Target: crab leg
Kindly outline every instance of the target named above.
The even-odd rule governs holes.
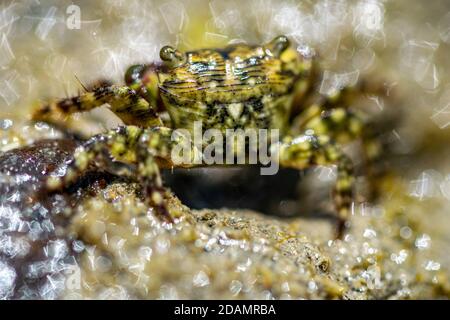
[[[337,178],[333,193],[336,210],[338,217],[337,238],[341,238],[346,226],[346,222],[350,216],[350,212],[353,199],[353,188],[354,184],[353,167],[351,160],[343,153],[337,145],[332,142],[328,136],[323,135],[319,136],[305,134],[294,137],[286,137],[278,146],[279,157],[280,165],[296,169],[302,170],[315,165],[337,165]]]
[[[107,103],[111,110],[126,124],[147,127],[162,125],[162,122],[154,108],[134,90],[126,86],[120,86],[112,85],[110,86],[101,86],[75,97],[58,100],[42,105],[38,106],[32,117],[35,120],[41,120],[51,122],[58,118],[64,117],[74,113],[90,111]]]
[[[105,133],[94,136],[84,143],[81,147],[77,148],[72,159],[68,161],[65,175],[49,177],[46,182],[47,191],[61,190],[71,185],[93,164],[119,175],[125,176],[136,181],[141,185],[145,201],[151,206],[156,208],[158,214],[171,220],[169,213],[164,202],[164,190],[158,166],[162,164],[169,167],[176,166],[171,159],[172,146],[177,142],[172,139],[172,129],[165,127],[156,127],[144,129],[134,126],[123,126]],[[195,165],[187,163],[182,166],[186,167]]]
[[[377,160],[381,157],[384,147],[381,141],[377,137],[373,127],[364,121],[361,114],[348,108],[339,107],[328,109],[324,109],[318,105],[313,105],[303,111],[305,112],[297,118],[292,131],[294,134],[307,131],[317,135],[327,135],[335,141],[341,144],[347,143],[355,140],[360,139],[361,143],[364,168],[369,182],[369,187],[368,198],[373,199],[377,198],[377,187],[378,179],[382,171]]]

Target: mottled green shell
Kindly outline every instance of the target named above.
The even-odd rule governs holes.
[[[239,44],[220,49],[203,49],[185,53],[185,61],[182,65],[172,68],[166,73],[159,73],[160,94],[173,122],[173,127],[192,129],[194,121],[202,121],[203,129],[216,128],[221,130],[243,128],[257,128],[262,129],[277,128],[283,131],[288,120],[294,94],[300,83],[309,81],[311,61],[302,58],[295,50],[288,48],[277,54],[267,46],[252,46]]]

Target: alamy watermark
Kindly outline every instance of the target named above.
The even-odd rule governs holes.
[[[77,291],[81,290],[81,280],[82,282],[81,275],[81,270],[79,266],[77,265],[67,265],[64,270],[65,280],[65,288],[71,291]]]
[[[192,131],[185,129],[177,129],[173,131],[171,138],[174,143],[171,154],[172,162],[176,165],[199,165],[204,164],[208,165],[259,164],[263,165],[260,170],[261,175],[273,175],[277,173],[279,169],[279,129],[256,129],[252,128],[240,129],[226,129],[224,134],[221,130],[212,128],[203,131],[202,122],[196,120]]]
[[[69,5],[66,9],[66,13],[68,16],[66,20],[66,25],[69,30],[77,30],[81,29],[81,10],[79,6],[77,5],[71,4],[73,5]]]

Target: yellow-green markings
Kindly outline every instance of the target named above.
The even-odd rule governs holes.
[[[185,129],[192,131],[194,122],[199,121],[206,125],[204,129],[215,128],[224,132],[228,129],[279,129],[284,138],[278,145],[280,165],[301,170],[314,165],[336,165],[338,170],[334,199],[340,222],[338,236],[342,236],[343,229],[350,210],[354,180],[351,162],[335,142],[344,142],[365,135],[363,123],[358,116],[347,109],[347,101],[357,91],[347,90],[344,95],[338,90],[330,97],[318,96],[314,84],[316,80],[314,60],[299,54],[289,43],[287,37],[281,36],[264,45],[256,46],[237,44],[224,48],[196,50],[184,53],[167,46],[162,49],[160,55],[164,64],[137,65],[130,67],[125,78],[128,86],[106,85],[96,88],[77,97],[64,99],[39,106],[32,117],[37,120],[47,120],[77,112],[88,111],[105,104],[124,122],[125,126],[93,137],[75,153],[64,177],[49,177],[46,184],[49,189],[62,188],[73,182],[80,173],[86,170],[91,162],[109,154],[117,161],[132,165],[131,177],[141,183],[146,199],[162,215],[169,215],[165,205],[161,179],[156,159],[163,159],[171,165],[171,151],[175,143],[171,138],[174,129]],[[367,144],[366,151],[369,157],[380,153],[380,145],[372,140]],[[157,111],[163,106],[171,118],[166,128]],[[298,116],[294,119],[290,119],[293,109]],[[179,164],[185,167],[194,165]]]

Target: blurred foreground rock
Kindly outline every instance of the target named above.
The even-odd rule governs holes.
[[[0,153],[0,298],[15,299],[157,299],[358,299],[448,298],[450,294],[448,279],[448,244],[444,230],[422,222],[423,212],[428,207],[430,221],[437,221],[433,215],[439,215],[439,204],[416,202],[404,195],[396,180],[386,183],[385,190],[389,196],[378,206],[361,205],[356,208],[349,232],[343,241],[332,241],[332,226],[330,221],[311,218],[280,219],[248,211],[210,210],[190,210],[168,191],[167,198],[171,213],[177,219],[175,224],[161,223],[139,199],[138,186],[102,173],[91,173],[81,178],[79,183],[64,193],[52,195],[43,202],[36,201],[35,195],[45,175],[53,171],[67,159],[77,144],[66,140],[45,140],[32,146]]]

